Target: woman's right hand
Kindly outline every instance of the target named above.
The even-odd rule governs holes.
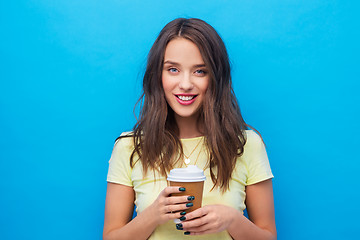
[[[158,225],[162,224],[168,221],[183,217],[185,214],[184,210],[191,208],[192,204],[192,200],[194,200],[194,197],[189,195],[181,196],[171,196],[171,194],[183,192],[185,191],[186,194],[186,189],[182,187],[169,186],[162,190],[155,201],[150,205],[147,209],[153,218],[157,218],[156,219],[157,226]]]
[[[131,218],[133,211],[133,206],[135,198],[135,193],[132,187],[113,183],[108,183],[107,194],[105,208],[105,216],[103,238],[107,240],[118,239],[133,239],[136,234],[136,239],[148,239],[157,226],[171,220],[182,217],[185,213],[184,210],[188,209],[192,206],[186,206],[187,203],[192,204],[193,197],[188,199],[189,195],[183,196],[170,196],[173,194],[182,192],[179,187],[167,187],[162,190],[154,202],[135,217],[132,221]]]

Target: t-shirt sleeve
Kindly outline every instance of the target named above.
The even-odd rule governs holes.
[[[246,162],[248,173],[246,185],[250,185],[269,179],[274,177],[271,170],[270,165],[266,151],[265,146],[260,136],[253,131],[247,131],[247,141],[245,145],[245,149],[243,155]]]
[[[131,174],[132,170],[130,166],[130,158],[131,152],[132,152],[127,143],[129,139],[125,138],[120,138],[122,139],[117,140],[114,146],[113,151],[111,157],[109,161],[109,167],[108,171],[107,180],[109,182],[121,184],[128,186],[133,186],[131,178]]]

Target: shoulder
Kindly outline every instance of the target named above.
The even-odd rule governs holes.
[[[121,137],[132,137],[133,135],[133,131],[128,131],[126,132],[122,132],[120,136]]]
[[[133,140],[133,132],[131,131],[127,132],[125,132],[121,133],[121,134],[116,140],[114,146],[114,150],[119,151],[132,151],[134,147]]]
[[[246,131],[247,135],[247,140],[245,145],[243,154],[241,157],[246,168],[247,172],[247,176],[246,185],[249,185],[257,183],[273,177],[271,170],[269,161],[263,140],[257,133],[251,130]]]
[[[111,157],[109,161],[109,169],[108,174],[107,181],[110,182],[121,184],[128,186],[132,186],[131,177],[132,169],[130,163],[130,158],[133,150],[132,137],[128,137],[126,133],[122,133],[120,137],[116,139],[113,149]]]
[[[260,145],[264,145],[263,140],[255,131],[251,130],[245,130],[246,143],[245,146],[248,147],[252,147]]]
[[[261,136],[258,135],[255,131],[251,130],[246,130],[246,142],[244,146],[243,157],[244,158],[248,160],[254,157],[254,156],[258,156],[259,154],[263,155],[266,151],[265,149],[265,145]]]

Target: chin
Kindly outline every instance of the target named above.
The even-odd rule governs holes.
[[[185,110],[183,106],[182,106],[177,106],[174,104],[175,106],[172,108],[175,115],[182,118],[192,118],[198,116],[199,112],[200,106],[196,105],[197,106],[185,107]]]
[[[177,114],[179,117],[184,118],[189,118],[193,116],[194,115],[185,115]]]
[[[178,117],[185,118],[189,118],[197,116],[197,112],[195,111],[191,112],[175,112],[175,113]]]

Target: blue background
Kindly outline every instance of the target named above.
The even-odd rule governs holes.
[[[0,239],[101,239],[108,163],[115,138],[123,131],[131,130],[135,122],[133,108],[141,90],[141,78],[149,49],[162,27],[176,17],[199,17],[214,26],[225,41],[232,62],[234,86],[245,120],[261,132],[265,141],[274,175],[274,190],[278,238],[287,240],[314,239],[357,239],[360,211],[357,178],[360,168],[357,150],[359,146],[359,62],[359,1],[284,0],[280,1],[105,1],[29,1],[0,1]]]

